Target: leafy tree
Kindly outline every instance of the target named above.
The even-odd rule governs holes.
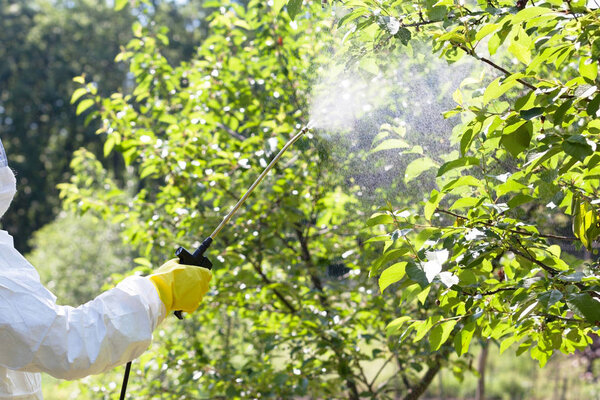
[[[501,352],[516,343],[518,355],[527,351],[543,366],[557,349],[567,354],[590,345],[599,325],[598,262],[594,245],[600,234],[598,211],[598,109],[600,101],[597,85],[598,59],[598,10],[584,1],[544,1],[529,5],[527,1],[485,1],[383,2],[355,1],[344,4],[349,12],[338,22],[355,34],[349,50],[359,60],[374,51],[385,52],[396,45],[410,50],[412,37],[430,41],[436,52],[451,63],[465,56],[487,67],[483,80],[470,79],[455,93],[456,107],[445,115],[461,117],[461,123],[452,133],[458,148],[452,160],[441,160],[436,174],[427,175],[438,186],[422,203],[403,209],[388,207],[374,218],[387,227],[388,243],[383,253],[394,266],[371,271],[380,275],[380,284],[401,293],[416,283],[424,292],[440,286],[447,289],[434,293],[440,306],[424,319],[403,316],[392,324],[403,340],[428,332],[431,347],[454,348],[458,356],[466,353],[473,337],[487,338],[500,344]],[[421,160],[432,168],[433,161]],[[563,232],[570,224],[572,232]]]
[[[214,262],[215,287],[200,311],[184,321],[167,323],[152,352],[141,358],[133,384],[136,397],[169,398],[191,397],[240,398],[309,396],[319,398],[415,398],[422,394],[440,368],[451,363],[457,372],[469,368],[465,360],[448,361],[448,352],[432,353],[426,341],[414,343],[387,339],[384,328],[397,313],[425,318],[435,302],[414,285],[401,296],[376,297],[377,283],[367,273],[375,258],[378,238],[365,242],[369,234],[361,232],[372,204],[362,202],[358,187],[351,178],[352,159],[339,164],[330,158],[329,143],[318,137],[307,138],[275,168],[230,225],[218,237],[208,255]],[[132,201],[127,187],[99,171],[104,168],[90,151],[78,150],[72,164],[75,173],[69,184],[60,185],[65,204],[123,225],[125,240],[140,249],[147,260],[137,259],[143,271],[159,263],[181,243],[193,247],[214,228],[286,139],[306,122],[307,102],[313,71],[329,62],[326,52],[334,43],[328,30],[330,22],[319,4],[311,4],[310,15],[294,22],[282,8],[283,2],[250,1],[245,5],[233,2],[218,2],[219,9],[210,17],[210,33],[194,58],[175,67],[164,57],[162,49],[169,44],[166,31],[151,24],[134,23],[134,38],[116,58],[127,62],[135,80],[131,94],[117,92],[108,97],[99,96],[82,76],[76,79],[82,86],[73,95],[80,112],[88,113],[101,123],[105,155],[119,151],[138,181]],[[101,391],[108,398],[117,389],[105,383]],[[438,339],[439,344],[452,330],[446,328]],[[387,266],[387,254],[374,263]],[[218,6],[208,0],[203,7]]]
[[[63,0],[0,0],[0,55],[3,61],[0,66],[0,134],[7,152],[11,166],[17,172],[20,190],[10,211],[3,219],[3,226],[14,236],[16,247],[25,252],[30,249],[28,242],[33,232],[53,220],[61,208],[56,185],[67,180],[70,175],[69,166],[73,151],[83,146],[100,155],[102,143],[94,133],[95,127],[84,127],[85,118],[76,116],[76,109],[69,101],[75,86],[70,79],[85,72],[88,81],[95,83],[91,89],[105,95],[123,87],[127,89],[126,69],[112,61],[122,45],[132,37],[130,26],[134,20],[151,17],[158,22],[167,24],[172,28],[168,58],[177,61],[190,56],[206,31],[202,21],[205,13],[191,2],[157,2],[134,15],[130,12],[114,12],[112,2],[84,0],[67,1]],[[119,169],[123,164],[119,157],[113,157],[105,162]]]
[[[123,41],[128,40],[132,18],[112,11],[100,2],[78,1],[69,6],[64,2],[4,1],[0,2],[0,52],[3,60],[0,71],[0,133],[12,168],[16,170],[19,181],[19,192],[9,213],[3,219],[3,226],[14,236],[17,248],[28,251],[27,242],[33,232],[53,219],[59,209],[58,193],[54,185],[68,178],[69,154],[84,144],[93,150],[93,143],[99,143],[92,130],[84,129],[69,102],[70,94],[74,88],[71,82],[72,77],[85,72],[91,80],[103,83],[110,91],[120,86],[125,76],[123,69],[111,62]]]
[[[78,216],[71,213],[63,212],[51,223],[36,231],[31,240],[33,250],[26,258],[37,268],[43,283],[57,296],[59,303],[76,306],[92,299],[99,294],[104,284],[110,284],[112,274],[128,272],[134,263],[130,251],[122,243],[117,226],[94,217],[90,214]]]

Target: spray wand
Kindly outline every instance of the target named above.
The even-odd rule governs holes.
[[[253,183],[216,228],[201,244],[192,254],[183,247],[179,247],[175,253],[181,264],[192,265],[209,269],[212,269],[212,263],[204,254],[212,243],[214,239],[231,219],[248,198],[254,190],[264,179],[268,173],[280,159],[285,152],[305,134],[309,131],[309,124],[300,130],[287,142]],[[132,362],[127,363],[120,396],[120,400],[124,400]],[[183,319],[182,311],[175,311],[174,314],[179,319]]]
[[[201,244],[192,255],[183,247],[179,247],[175,253],[181,264],[192,265],[212,269],[212,264],[208,258],[204,257],[204,253],[210,246],[213,240],[230,220],[244,203],[254,190],[263,180],[268,173],[279,160],[285,152],[309,130],[309,126],[304,126],[296,135],[291,138],[277,154],[254,182],[210,235]],[[176,318],[183,319],[181,311],[175,311]]]

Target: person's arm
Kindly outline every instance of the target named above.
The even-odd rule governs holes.
[[[61,379],[76,379],[89,375],[103,372],[135,358],[145,351],[151,342],[152,332],[165,316],[166,309],[150,279],[136,276],[127,278],[114,288],[103,293],[92,301],[78,307],[60,306],[55,303],[55,298],[40,282],[36,270],[15,250],[2,245],[0,263],[2,268],[0,276],[0,364],[10,369],[34,372],[44,372]]]

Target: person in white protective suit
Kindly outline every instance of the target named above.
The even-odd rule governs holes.
[[[55,296],[41,284],[37,270],[14,248],[12,237],[5,231],[0,231],[0,399],[42,399],[40,371],[62,379],[78,379],[88,375],[101,373],[135,358],[142,354],[150,344],[153,331],[171,310],[194,311],[208,290],[211,274],[208,269],[177,264],[176,260],[169,261],[149,277],[133,276],[126,278],[114,288],[101,294],[93,300],[78,307],[57,305]],[[6,212],[16,192],[16,178],[9,166],[0,140],[0,218]]]

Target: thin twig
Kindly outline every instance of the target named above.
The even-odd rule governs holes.
[[[566,241],[577,241],[578,239],[574,237],[565,236],[550,234],[534,233],[526,231],[511,229],[507,229],[499,228],[495,225],[489,222],[481,221],[477,221],[476,223],[482,224],[482,225],[499,229],[512,233],[530,237],[535,236],[542,238],[552,239]],[[448,210],[437,208],[436,211],[458,218],[466,220],[470,220],[468,218],[452,212]]]
[[[255,270],[261,277],[264,282],[269,285],[273,283],[264,273],[259,263],[255,261],[250,260],[251,264]],[[277,289],[273,288],[272,291],[282,302],[288,308],[293,315],[298,311],[288,301]]]
[[[486,295],[491,295],[504,291],[513,291],[517,289],[518,288],[510,287],[507,287],[503,288],[499,288],[491,291],[485,292],[476,293],[477,295],[488,296]]]
[[[236,132],[229,127],[221,123],[216,123],[217,127],[221,129],[226,131],[228,133],[233,137],[240,141],[244,141],[246,138],[242,135]]]
[[[379,369],[377,373],[376,373],[369,386],[370,387],[372,387],[379,376],[384,369],[389,363],[393,359],[394,355],[391,355],[382,365]]]
[[[541,314],[537,314],[537,316],[542,316],[542,317],[558,319],[564,321],[569,322],[584,323],[587,321],[583,320],[577,319],[559,316],[551,314],[547,314],[543,313]]]
[[[500,71],[509,77],[512,73],[501,66],[495,63],[491,60],[487,58],[479,56],[475,51],[469,49],[462,45],[456,43],[452,43],[457,47],[465,51],[468,55],[485,63]],[[515,80],[528,88],[535,91],[539,88],[527,82],[520,78]]]
[[[554,269],[533,257],[518,250],[513,247],[510,247],[509,250],[515,254],[520,256],[530,261],[539,266],[553,276],[558,275],[559,271]]]

